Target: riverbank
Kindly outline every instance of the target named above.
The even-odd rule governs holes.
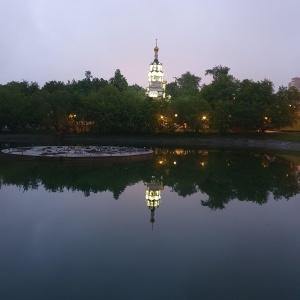
[[[32,134],[9,134],[0,134],[0,143],[30,144],[51,145],[57,145],[61,144],[76,145],[81,144],[86,145],[90,144],[107,145],[127,145],[141,147],[202,147],[204,146],[213,148],[214,147],[237,148],[241,147],[246,148],[258,148],[283,150],[300,151],[300,142],[288,141],[284,140],[285,133],[281,133],[283,139],[281,140],[271,138],[276,136],[271,133],[264,136],[253,136],[250,138],[244,135],[231,135],[219,136],[210,135],[206,136],[188,135],[144,135],[134,136],[112,135],[93,136],[71,135],[59,140],[54,135]],[[300,135],[297,134],[297,140]]]

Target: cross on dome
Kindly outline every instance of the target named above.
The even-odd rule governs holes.
[[[157,38],[156,41],[156,45],[154,49],[155,52],[158,52],[159,50],[158,46],[157,45]]]

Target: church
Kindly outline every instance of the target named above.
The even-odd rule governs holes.
[[[165,93],[166,83],[167,83],[163,78],[163,70],[162,63],[159,62],[158,57],[158,53],[159,49],[157,45],[157,39],[156,41],[156,45],[154,49],[154,60],[150,65],[150,69],[148,75],[148,86],[146,91],[146,95],[152,98],[163,99],[165,98]]]

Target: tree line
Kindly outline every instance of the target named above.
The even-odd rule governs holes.
[[[113,77],[108,80],[93,77],[90,71],[85,71],[85,78],[77,81],[73,80],[66,83],[59,81],[47,81],[41,89],[36,82],[10,82],[4,85],[0,85],[0,129],[6,128],[11,131],[46,129],[55,132],[59,137],[72,132],[89,132],[97,134],[114,133],[208,132],[218,132],[222,133],[233,130],[246,131],[264,131],[268,129],[277,129],[293,125],[297,119],[300,107],[300,93],[297,89],[281,87],[275,93],[273,84],[270,80],[256,81],[246,79],[241,81],[229,74],[230,69],[221,65],[205,71],[205,75],[212,76],[212,83],[201,85],[201,78],[187,71],[166,86],[167,99],[156,99],[147,97],[143,88],[135,84],[130,86],[118,68]]]

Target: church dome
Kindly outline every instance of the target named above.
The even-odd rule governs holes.
[[[155,52],[158,52],[159,50],[158,46],[157,45],[157,38],[156,41],[156,45],[154,49]]]

